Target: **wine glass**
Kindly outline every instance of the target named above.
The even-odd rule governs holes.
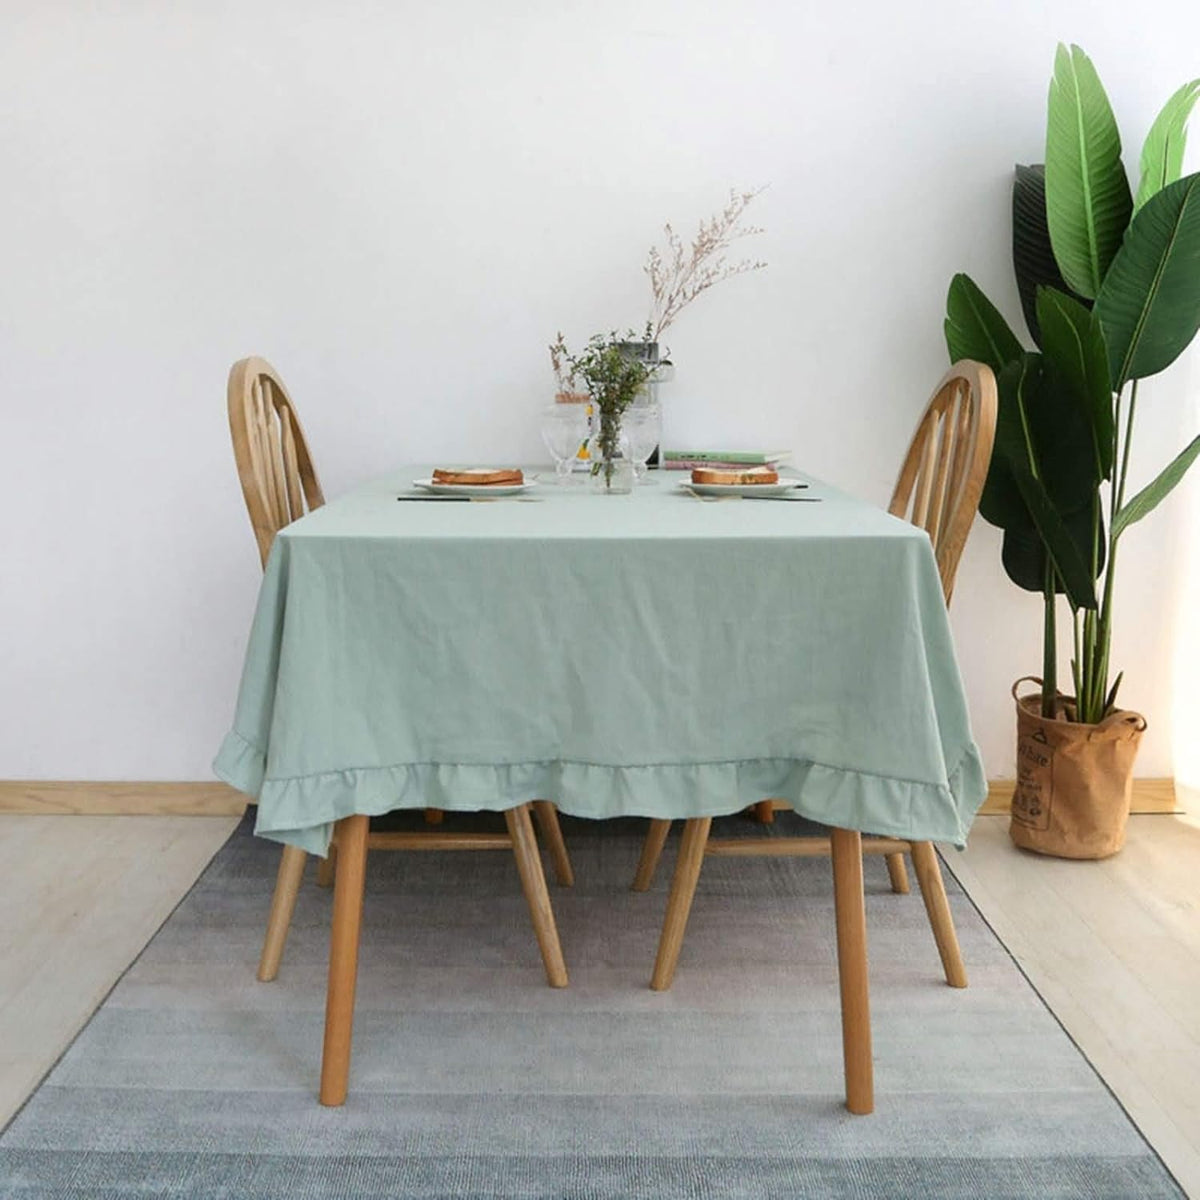
[[[651,402],[644,404],[634,404],[625,413],[622,422],[622,430],[628,436],[630,456],[633,462],[636,482],[646,483],[648,471],[646,463],[661,440],[661,409],[657,403]]]
[[[554,460],[557,484],[566,485],[581,446],[587,441],[589,430],[587,406],[579,403],[555,403],[543,410],[540,429],[543,441]]]

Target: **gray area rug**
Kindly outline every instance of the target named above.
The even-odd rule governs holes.
[[[331,893],[305,881],[279,980],[264,985],[253,979],[279,848],[253,838],[244,822],[0,1139],[0,1197],[208,1197],[343,1200],[350,1197],[699,1198],[1158,1198],[1183,1194],[950,877],[946,880],[972,985],[964,992],[945,987],[919,895],[892,896],[881,859],[867,863],[877,1111],[855,1118],[844,1110],[831,877],[827,860],[713,858],[705,864],[674,988],[661,995],[647,989],[677,839],[673,837],[651,894],[628,891],[645,823],[562,821],[579,881],[573,890],[551,889],[572,981],[563,992],[547,988],[510,854],[374,854],[369,865],[350,1099],[340,1111],[317,1105]],[[762,831],[733,817],[716,824],[724,837]],[[797,819],[781,813],[773,832],[796,833]]]

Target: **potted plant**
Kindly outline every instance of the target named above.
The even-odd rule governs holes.
[[[1115,706],[1123,673],[1110,678],[1116,566],[1121,538],[1164,499],[1200,453],[1200,435],[1141,489],[1130,496],[1129,461],[1140,382],[1168,367],[1191,342],[1200,324],[1200,173],[1180,178],[1187,122],[1200,89],[1200,79],[1180,87],[1159,113],[1142,148],[1138,192],[1132,193],[1122,164],[1120,137],[1107,96],[1092,63],[1079,47],[1058,47],[1049,97],[1045,164],[1017,167],[1012,189],[1012,256],[1024,317],[1036,349],[1027,351],[996,308],[966,274],[954,276],[948,294],[945,333],[951,359],[975,358],[997,372],[1000,405],[994,454],[979,511],[1003,532],[1003,564],[1013,582],[1044,597],[1044,650],[1039,692],[1017,699],[1019,771],[1009,834],[1018,846],[1063,857],[1094,858],[1117,852],[1123,843],[1131,793],[1133,764],[1145,720]],[[1057,689],[1057,602],[1064,593],[1072,614],[1072,696]]]

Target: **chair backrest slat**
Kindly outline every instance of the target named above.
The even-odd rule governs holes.
[[[916,483],[916,492],[911,517],[914,524],[925,526],[928,516],[931,500],[935,447],[938,425],[934,414],[927,412],[921,431],[918,435],[921,441],[921,451],[918,463],[918,471]]]
[[[279,529],[290,522],[283,481],[282,450],[278,420],[268,420],[267,425],[268,463],[270,474],[270,488],[274,516]]]
[[[958,427],[958,394],[957,389],[947,407],[945,414],[938,427],[939,440],[932,493],[933,501],[924,525],[936,547],[943,519],[947,515],[953,499],[947,492],[950,476],[950,463],[954,454],[955,440]]]
[[[325,502],[303,431],[293,403],[277,373],[264,359],[253,357],[236,362],[230,372],[228,387],[228,412],[238,475],[264,566],[277,532],[286,525]]]
[[[252,474],[252,483],[259,505],[266,514],[269,521],[274,525],[275,519],[271,498],[265,441],[265,419],[263,413],[260,385],[256,377],[251,383],[244,416],[245,437],[247,444]],[[238,452],[237,442],[235,437],[235,457]]]
[[[888,511],[926,529],[933,543],[946,602],[950,602],[958,565],[981,496],[991,456],[997,414],[997,390],[992,370],[981,364],[966,360],[956,363],[939,383],[921,418],[898,479]]]
[[[291,414],[288,405],[283,405],[280,411],[280,421],[283,433],[283,450],[284,476],[286,484],[288,504],[290,513],[289,520],[296,520],[304,513],[294,432],[291,421]]]

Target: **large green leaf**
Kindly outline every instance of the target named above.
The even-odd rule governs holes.
[[[1025,411],[1031,377],[1041,378],[1042,356],[1036,352],[1025,352],[997,374],[998,405],[993,460],[1000,457],[1011,472],[1015,465],[1033,473],[1037,468],[1037,462],[1029,435]]]
[[[1049,287],[1038,287],[1037,312],[1042,335],[1044,356],[1054,366],[1056,376],[1065,382],[1086,420],[1095,463],[1094,483],[1110,477],[1112,466],[1113,442],[1113,400],[1106,347],[1098,319],[1084,306],[1066,294]]]
[[[952,278],[947,297],[947,314],[944,327],[947,345],[952,363],[968,358],[983,363],[998,374],[1007,363],[1022,355],[1023,348],[1002,315],[968,276],[961,273]]]
[[[1069,381],[1047,354],[1026,353],[1015,367],[998,375],[998,411],[995,446],[1011,464],[1020,465],[1041,482],[1059,513],[1071,513],[1086,505],[1100,483],[1090,418]]]
[[[1095,307],[1107,346],[1113,387],[1119,391],[1128,380],[1144,378],[1167,368],[1189,344],[1200,325],[1200,174],[1192,174],[1171,184],[1155,194],[1140,209],[1106,277]]]
[[[1189,116],[1200,93],[1200,80],[1193,80],[1179,88],[1166,103],[1151,127],[1143,146],[1140,162],[1140,181],[1134,204],[1135,212],[1153,195],[1181,176]]]
[[[1060,592],[1094,603],[1094,574],[1090,569],[1095,534],[1091,513],[1098,511],[1095,482],[1072,508],[1061,508],[1044,481],[1049,471],[1051,481],[1058,483],[1062,452],[1047,444],[1047,431],[1057,427],[1053,418],[1060,406],[1082,420],[1079,408],[1062,383],[1053,378],[1041,353],[1027,353],[1007,365],[997,376],[999,406],[993,455],[980,506],[981,515],[1004,530],[1002,561],[1013,583],[1030,591],[1041,592],[1044,586],[1047,542],[1053,546],[1052,556],[1058,569]],[[1093,451],[1086,440],[1068,448],[1068,455],[1088,466]]]
[[[1005,528],[1002,543],[1002,564],[1010,579],[1018,586],[1029,592],[1043,593],[1046,564],[1046,552],[1043,540],[1032,520],[1028,528]],[[1090,561],[1090,546],[1093,534],[1090,505],[1075,513],[1066,515],[1063,520],[1080,556],[1086,561]],[[1100,543],[1101,559],[1100,567],[1103,568],[1104,537],[1101,529]],[[1061,579],[1057,579],[1056,592],[1064,593]]]
[[[1021,530],[1037,536],[1032,519],[1017,487],[1003,449],[1004,444],[1013,445],[1014,436],[1018,447],[1023,437],[1017,405],[1017,385],[1024,369],[1024,355],[1009,363],[997,373],[998,407],[998,424],[1003,432],[995,443],[979,505],[979,513],[990,523],[1004,530]]]
[[[1109,266],[1119,248],[1132,211],[1132,198],[1122,162],[1120,137],[1107,96],[1091,61],[1079,47],[1059,45],[1049,94],[1045,170],[1048,227],[1055,256],[1063,276],[1072,289],[1087,298],[1097,297]]]
[[[1033,520],[1017,487],[1006,459],[1001,453],[993,452],[979,505],[979,513],[991,524],[1006,531],[1015,529],[1030,531],[1034,530]]]
[[[1197,436],[1154,480],[1124,505],[1117,514],[1113,524],[1114,533],[1119,536],[1128,526],[1142,519],[1154,509],[1182,479],[1191,465],[1200,454],[1200,436]]]
[[[1008,528],[1004,530],[1001,551],[1001,561],[1006,573],[1012,582],[1024,590],[1037,593],[1043,593],[1045,579],[1046,553],[1043,541],[1031,519],[1030,528]]]
[[[1093,577],[1085,556],[1077,545],[1065,521],[1051,500],[1042,483],[1026,470],[1014,467],[1014,478],[1028,506],[1042,541],[1053,562],[1066,594],[1073,607],[1095,609],[1097,604]]]
[[[1044,165],[1039,164],[1031,166],[1016,165],[1012,190],[1012,250],[1014,270],[1025,320],[1031,335],[1038,345],[1043,345],[1036,310],[1036,293],[1039,286],[1050,286],[1063,293],[1071,291],[1063,279],[1052,249],[1046,215]],[[1087,306],[1091,302],[1075,297]]]
[[[1070,412],[1079,420],[1078,408],[1065,391],[1065,387],[1048,373],[1043,355],[1026,352],[1019,361],[1009,365],[998,378],[999,399],[994,454],[1005,462],[1016,490],[1039,537],[1053,561],[1066,594],[1076,607],[1095,607],[1094,577],[1090,567],[1090,515],[1080,537],[1072,530],[1063,514],[1086,508],[1089,514],[1096,484],[1079,496],[1074,487],[1068,492],[1061,487],[1063,454],[1086,463],[1091,454],[1090,443],[1075,444],[1047,445],[1047,430],[1057,430],[1063,422],[1054,419]],[[1006,534],[1005,566],[1015,583],[1030,590],[1041,590],[1045,565],[1021,535],[1030,532],[1024,521],[1005,525]],[[1032,571],[1041,562],[1037,575]],[[1074,497],[1075,504],[1064,503]]]

